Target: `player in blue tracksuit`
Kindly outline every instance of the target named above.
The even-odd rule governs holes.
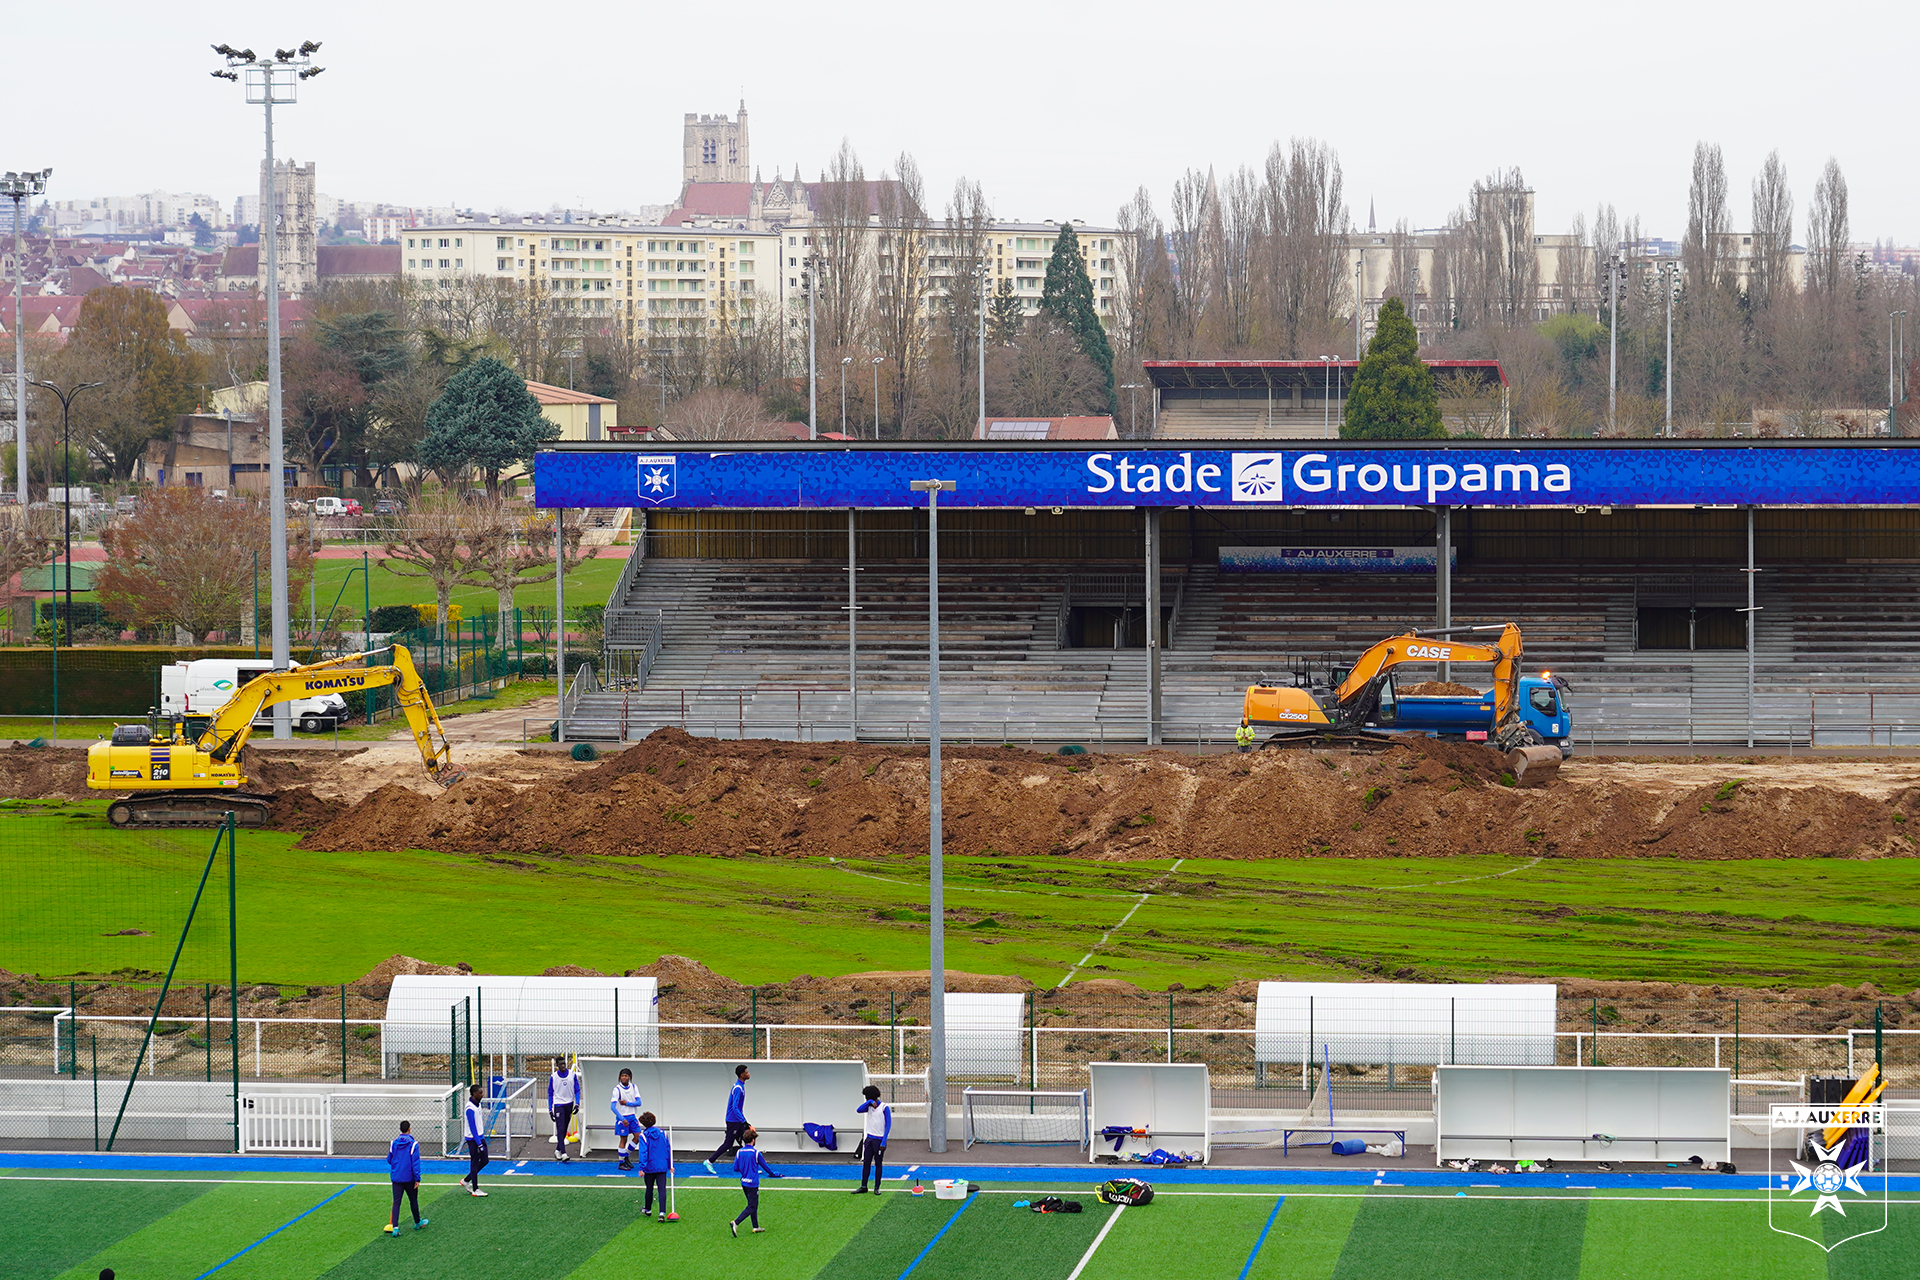
[[[642,1101],[640,1093],[632,1082],[632,1070],[622,1068],[611,1096],[610,1107],[615,1121],[614,1130],[620,1154],[618,1169],[630,1172],[633,1168],[633,1158],[640,1152],[642,1127],[638,1114]]]
[[[861,1148],[862,1180],[854,1194],[866,1193],[869,1168],[872,1172],[874,1193],[880,1193],[884,1176],[884,1154],[891,1127],[891,1108],[881,1101],[881,1089],[870,1084],[863,1088],[863,1102],[855,1110],[863,1116],[863,1136]]]
[[[485,1136],[485,1123],[482,1117],[483,1086],[476,1084],[470,1087],[469,1098],[464,1110],[463,1133],[470,1160],[470,1171],[459,1180],[468,1188],[470,1196],[484,1197],[489,1194],[481,1189],[478,1182],[479,1173],[490,1161]]]
[[[641,1167],[645,1183],[645,1201],[643,1207],[643,1217],[652,1212],[656,1188],[659,1194],[658,1221],[665,1221],[668,1208],[666,1184],[672,1161],[671,1143],[669,1137],[657,1124],[657,1117],[648,1110],[639,1116],[641,1127]]]
[[[746,1207],[730,1222],[730,1232],[737,1238],[740,1222],[751,1219],[753,1233],[759,1233],[764,1230],[758,1223],[759,1184],[761,1173],[777,1178],[785,1177],[771,1169],[757,1150],[757,1131],[748,1125],[741,1136],[743,1144],[733,1160],[733,1171],[740,1177],[742,1189],[746,1199]]]
[[[419,1210],[418,1193],[422,1170],[418,1141],[410,1134],[410,1121],[401,1121],[399,1133],[390,1146],[388,1157],[392,1187],[392,1208],[387,1232],[397,1237],[400,1207],[404,1196],[410,1204],[416,1231],[428,1225],[430,1220],[422,1217]]]
[[[735,1069],[736,1080],[729,1093],[725,1117],[725,1135],[720,1146],[703,1164],[709,1174],[716,1174],[714,1163],[736,1148],[750,1128],[744,1113],[745,1085],[752,1075],[747,1065],[738,1065]]]
[[[564,1162],[569,1159],[566,1148],[568,1134],[573,1117],[583,1102],[583,1080],[578,1071],[556,1059],[548,1082],[549,1112],[555,1126],[554,1140],[557,1160]]]

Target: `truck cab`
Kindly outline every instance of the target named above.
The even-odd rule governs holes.
[[[1393,673],[1381,684],[1377,707],[1366,727],[1387,732],[1424,732],[1437,737],[1489,742],[1495,706],[1491,690],[1477,697],[1402,694],[1397,687],[1397,673]],[[1543,671],[1539,676],[1520,676],[1515,711],[1520,721],[1537,735],[1542,743],[1558,747],[1564,759],[1572,755],[1572,727],[1566,680]]]

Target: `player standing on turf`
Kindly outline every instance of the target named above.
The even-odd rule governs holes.
[[[643,1129],[641,1137],[642,1155],[641,1167],[645,1184],[645,1200],[643,1206],[643,1218],[653,1211],[655,1192],[659,1194],[658,1221],[665,1222],[668,1209],[668,1201],[666,1184],[672,1161],[671,1142],[666,1133],[657,1126],[657,1117],[649,1111],[641,1113],[638,1120]]]
[[[863,1088],[863,1102],[856,1110],[864,1116],[864,1132],[861,1146],[862,1174],[861,1184],[853,1194],[866,1193],[869,1167],[872,1172],[874,1193],[882,1192],[884,1175],[884,1153],[891,1127],[891,1108],[880,1101],[882,1091],[876,1086],[869,1084]]]
[[[398,1135],[391,1144],[388,1158],[393,1193],[391,1214],[387,1232],[397,1238],[400,1208],[403,1196],[409,1201],[416,1231],[429,1224],[430,1220],[421,1217],[418,1200],[418,1190],[421,1179],[421,1159],[417,1140],[410,1134],[410,1121],[401,1121]]]
[[[562,1060],[554,1060],[548,1086],[550,1116],[555,1126],[556,1159],[561,1162],[568,1162],[567,1137],[573,1117],[583,1101],[583,1079],[570,1064],[563,1065]]]
[[[752,1075],[747,1065],[738,1065],[735,1069],[736,1080],[729,1093],[725,1118],[725,1134],[722,1144],[703,1164],[709,1175],[718,1176],[713,1163],[736,1148],[746,1134],[752,1131],[744,1113],[745,1085]]]
[[[615,1121],[614,1129],[620,1155],[617,1169],[630,1172],[633,1168],[633,1157],[640,1152],[642,1127],[637,1114],[642,1102],[640,1091],[632,1084],[632,1070],[623,1068],[612,1092],[610,1105]]]
[[[730,1231],[736,1239],[740,1223],[751,1218],[753,1233],[761,1233],[764,1229],[758,1223],[758,1209],[760,1176],[763,1172],[775,1178],[785,1177],[770,1169],[757,1150],[757,1131],[748,1125],[741,1135],[743,1143],[733,1162],[734,1171],[739,1175],[747,1206],[730,1222]]]
[[[470,1171],[459,1180],[467,1187],[471,1196],[484,1197],[489,1194],[480,1188],[478,1181],[479,1172],[490,1162],[484,1131],[485,1126],[481,1116],[483,1093],[483,1086],[474,1083],[470,1088],[464,1116],[464,1134],[470,1160]]]

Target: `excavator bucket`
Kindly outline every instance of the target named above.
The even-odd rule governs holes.
[[[451,788],[466,777],[467,770],[449,762],[430,771],[430,776],[433,780],[444,788]]]
[[[1506,761],[1518,786],[1538,786],[1547,784],[1561,769],[1562,755],[1557,746],[1540,745],[1515,748],[1506,754]]]

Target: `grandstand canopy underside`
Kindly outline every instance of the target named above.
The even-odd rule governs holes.
[[[1157,439],[1309,439],[1337,437],[1357,362],[1342,360],[1282,361],[1188,361],[1145,361],[1142,366],[1151,394],[1151,434]],[[1507,377],[1497,360],[1442,360],[1427,362],[1440,386],[1442,415],[1451,430],[1465,434],[1506,436],[1510,428],[1506,399]]]
[[[1425,447],[1319,443],[1274,454],[1270,441],[1182,451],[1116,442],[1077,446],[688,446],[672,452],[552,450],[537,461],[541,506],[637,505],[639,545],[608,606],[609,648],[651,654],[618,701],[627,735],[674,722],[699,731],[703,705],[732,733],[845,735],[856,713],[863,736],[909,736],[925,720],[928,514],[910,478],[958,478],[940,508],[943,699],[949,724],[996,725],[978,732],[1044,740],[1215,740],[1234,723],[1245,684],[1335,664],[1400,628],[1516,621],[1524,630],[1529,661],[1571,679],[1579,743],[1920,744],[1920,442],[1464,444]],[[1137,490],[1145,469],[1214,466],[1222,494],[1119,492],[1122,458]],[[647,501],[637,487],[665,468],[672,493]],[[1429,504],[1427,482],[1435,465],[1453,473]],[[1279,499],[1236,481],[1278,477]],[[1474,466],[1487,470],[1485,490],[1460,487]],[[1386,469],[1382,488],[1360,486],[1366,467]],[[858,604],[857,640],[849,654],[848,604]]]

